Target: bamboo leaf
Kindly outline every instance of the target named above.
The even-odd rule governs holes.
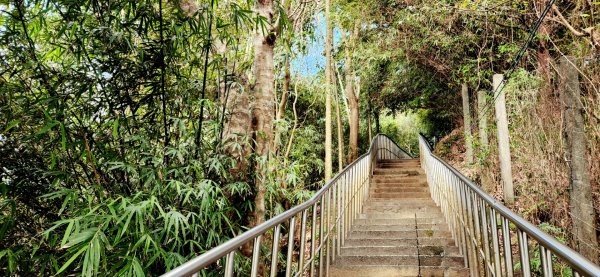
[[[7,132],[14,127],[18,125],[21,121],[22,120],[13,120],[9,122],[6,127],[4,131],[5,132]]]
[[[53,121],[45,126],[36,133],[36,135],[41,135],[46,133],[54,127],[60,123],[57,121]]]
[[[69,267],[70,264],[85,251],[88,247],[88,245],[83,245],[85,246],[81,247],[79,251],[78,251],[64,264],[63,265],[56,273],[57,275],[59,274]]]

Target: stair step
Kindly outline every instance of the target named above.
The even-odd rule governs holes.
[[[427,218],[417,218],[415,221],[414,214],[412,218],[393,218],[389,217],[383,218],[368,218],[365,216],[362,218],[355,219],[354,225],[373,225],[378,226],[399,225],[403,225],[414,226],[416,221],[418,226],[429,224],[446,224],[443,217]]]
[[[377,230],[365,231],[360,231],[356,230],[349,233],[348,238],[357,239],[368,239],[372,238],[385,239],[394,239],[396,238],[401,239],[405,238],[410,239],[417,239],[417,230],[393,231],[381,231]],[[450,232],[445,230],[418,230],[418,238],[451,238],[452,236]]]
[[[440,256],[460,256],[459,248],[455,246],[411,246],[407,247],[389,246],[367,246],[349,247],[345,246],[341,248],[342,256],[374,256],[397,255],[411,255]]]
[[[416,255],[383,255],[361,256],[342,256],[337,256],[335,263],[337,265],[390,265],[394,266],[398,265],[431,266],[459,267],[464,266],[464,261],[462,257],[451,257]]]
[[[388,183],[391,181],[391,182],[404,183],[420,183],[427,182],[427,180],[425,176],[404,176],[401,174],[397,175],[373,175],[372,177],[372,181]]]
[[[399,206],[414,207],[419,206],[430,207],[437,207],[435,203],[432,199],[428,201],[424,201],[421,199],[368,199],[364,205],[366,206],[370,205],[379,206]]]
[[[344,246],[399,246],[404,247],[417,245],[417,239],[413,238],[409,239],[405,238],[383,239],[376,238],[360,239],[350,238],[346,238]],[[438,238],[422,237],[418,239],[418,243],[419,247],[430,246],[455,246],[455,242],[454,239],[448,238]]]
[[[429,188],[424,186],[422,187],[400,187],[402,186],[395,187],[391,186],[383,187],[377,186],[373,186],[369,189],[371,193],[392,193],[413,192],[429,192]]]
[[[401,206],[373,206],[369,205],[362,208],[364,213],[387,213],[400,214],[398,213],[405,214],[412,214],[414,218],[414,214],[442,214],[439,208],[432,206],[426,207],[428,206],[420,206],[422,207],[416,206],[411,207]]]
[[[377,168],[373,170],[373,174],[376,176],[397,176],[401,175],[408,176],[425,176],[424,173],[419,171],[420,170],[406,169],[397,169],[395,168],[391,169],[387,169]]]
[[[431,199],[431,196],[429,192],[403,192],[399,193],[373,193],[369,196],[372,198],[418,198]]]
[[[398,225],[372,225],[374,224],[365,225],[355,224],[352,228],[353,231],[415,231],[415,226],[414,221],[412,224]],[[421,224],[417,226],[417,230],[432,230],[449,231],[448,227],[443,224]]]
[[[404,163],[419,162],[420,164],[420,159],[382,159],[377,162],[379,163]]]
[[[338,266],[332,266],[329,271],[329,276],[334,277],[362,277],[366,276],[389,277],[405,277],[409,276],[414,277],[414,276],[433,277],[465,277],[470,275],[468,269],[460,268],[438,267],[399,266],[346,266],[342,267]]]
[[[469,271],[464,266],[464,260],[440,209],[431,197],[426,175],[418,159],[409,160],[380,160],[373,172],[369,189],[369,197],[362,206],[362,213],[355,219],[351,229],[346,235],[339,255],[330,269],[329,276],[351,277],[360,276],[469,276]]]
[[[390,182],[372,182],[370,188],[429,188],[429,187],[426,182],[410,182],[406,183]]]
[[[380,164],[376,166],[376,168],[385,169],[409,169],[422,170],[422,168],[420,164],[416,163],[413,163],[409,164]]]

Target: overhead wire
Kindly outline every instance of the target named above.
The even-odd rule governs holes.
[[[539,18],[532,27],[529,33],[528,39],[522,46],[519,50],[511,63],[509,70],[505,73],[505,77],[502,81],[494,90],[492,94],[493,97],[491,101],[487,101],[483,108],[479,112],[480,116],[486,116],[489,110],[490,104],[495,104],[495,103],[503,90],[507,82],[516,69],[517,66],[520,62],[529,47],[541,25],[544,19],[555,2],[557,0],[549,0],[542,13]]]

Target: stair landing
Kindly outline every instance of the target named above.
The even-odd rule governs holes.
[[[379,162],[372,179],[369,198],[363,206],[363,212],[355,222],[341,249],[341,255],[337,257],[329,272],[329,276],[340,277],[369,276],[469,276],[468,269],[464,267],[464,261],[444,219],[440,209],[431,198],[425,174],[421,168],[419,160],[383,160]]]

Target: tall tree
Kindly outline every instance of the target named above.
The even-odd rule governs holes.
[[[577,69],[573,63],[574,59],[571,57],[561,57],[560,62],[559,69],[561,77],[561,86],[560,93],[561,105],[565,122],[564,129],[564,136],[566,143],[566,147],[565,151],[570,171],[570,211],[573,224],[574,241],[577,249],[586,257],[594,262],[598,262],[598,244],[595,226],[595,215],[592,197],[592,189],[590,181],[590,175],[588,171],[588,161],[586,151],[587,147],[585,137],[585,123],[583,115],[583,105],[580,96],[581,92],[578,73]]]
[[[265,200],[267,177],[267,166],[270,147],[269,146],[271,139],[273,130],[274,108],[274,67],[273,54],[277,35],[276,30],[272,28],[274,20],[274,5],[273,0],[258,0],[256,3],[256,11],[265,21],[267,28],[257,28],[254,35],[255,73],[254,71],[256,82],[254,88],[254,95],[255,101],[252,113],[252,124],[254,147],[254,153],[257,158],[255,165],[255,196],[254,219],[253,224],[257,225],[265,221]]]
[[[359,121],[359,97],[358,90],[355,94],[354,88],[355,74],[352,66],[353,56],[353,51],[355,47],[359,24],[357,20],[351,36],[347,37],[345,52],[346,59],[345,62],[346,86],[346,96],[348,100],[349,112],[349,125],[350,129],[349,140],[349,151],[348,160],[350,162],[358,158],[358,147]]]
[[[331,98],[332,67],[331,69],[332,62],[331,55],[333,40],[333,29],[331,15],[331,0],[326,0],[325,3],[326,35],[325,46],[325,54],[326,58],[325,73],[326,80],[325,89],[326,96],[325,105],[325,173],[325,183],[332,177],[332,131]]]
[[[332,80],[332,83],[334,94],[335,107],[336,111],[336,115],[338,146],[338,171],[342,171],[344,164],[344,149],[343,124],[340,108],[341,103],[340,98],[337,87],[334,80]],[[340,78],[339,77],[332,73],[332,79]]]

